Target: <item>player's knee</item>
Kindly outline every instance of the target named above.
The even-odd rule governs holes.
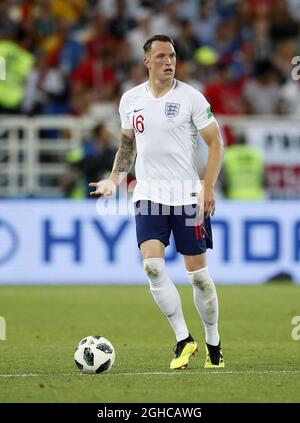
[[[213,296],[215,293],[215,286],[213,281],[208,271],[208,267],[192,272],[188,272],[189,278],[192,284],[199,288],[204,293],[208,296]]]
[[[164,259],[158,258],[153,258],[149,259],[145,259],[144,262],[144,269],[146,274],[150,281],[151,280],[156,280],[160,279],[164,272]]]

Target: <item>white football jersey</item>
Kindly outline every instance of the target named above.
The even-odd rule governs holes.
[[[133,202],[140,200],[150,200],[154,202],[169,205],[181,205],[197,203],[197,198],[201,188],[201,183],[197,172],[196,161],[196,141],[199,130],[208,126],[215,120],[211,112],[209,103],[202,94],[189,85],[180,81],[174,80],[173,86],[163,97],[157,98],[153,97],[148,87],[148,82],[143,83],[124,93],[121,99],[119,110],[122,129],[134,129],[136,141],[137,155],[135,168],[137,182],[133,196]]]

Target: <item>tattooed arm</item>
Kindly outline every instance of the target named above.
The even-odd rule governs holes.
[[[95,191],[91,192],[90,195],[94,195],[107,196],[114,194],[118,185],[120,184],[130,170],[134,162],[136,155],[136,148],[134,131],[131,129],[122,129],[121,134],[121,142],[118,150],[116,154],[114,162],[112,171],[109,179],[104,180],[97,182],[93,182],[89,184],[90,187],[94,187]]]
[[[125,173],[127,174],[130,170],[134,162],[136,155],[136,148],[134,131],[130,129],[122,129],[121,134],[121,142],[118,150],[116,154],[114,163],[110,178],[116,184],[120,184],[120,174]],[[125,175],[121,178],[124,179]]]

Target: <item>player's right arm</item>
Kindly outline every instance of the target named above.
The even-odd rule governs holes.
[[[130,170],[135,160],[136,154],[136,146],[134,130],[132,129],[126,129],[122,128],[121,133],[121,139],[119,148],[116,154],[111,174],[109,178],[98,182],[93,182],[89,184],[90,187],[94,187],[96,189],[90,193],[90,195],[101,196],[109,196],[115,193],[117,187],[122,181],[126,176]]]

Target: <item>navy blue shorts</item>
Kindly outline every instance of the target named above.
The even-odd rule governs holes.
[[[199,215],[199,206],[196,204],[181,206],[168,206],[152,202],[148,200],[141,200],[134,203],[137,240],[139,248],[143,242],[152,239],[160,240],[165,246],[169,245],[170,235],[172,231],[174,237],[177,251],[184,255],[196,255],[204,253],[209,248],[213,248],[211,225],[210,218],[206,218],[201,224],[197,218]]]

